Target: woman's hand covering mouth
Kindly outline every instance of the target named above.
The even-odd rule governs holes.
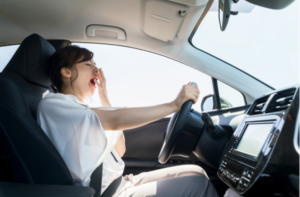
[[[104,75],[103,71],[100,67],[100,69],[98,69],[98,74],[97,79],[99,79],[99,83],[97,80],[96,82],[98,89],[98,91],[102,107],[103,106],[109,107],[111,106],[108,95],[106,87],[106,79]]]

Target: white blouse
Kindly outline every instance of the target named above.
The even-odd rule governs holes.
[[[84,186],[88,186],[90,182],[90,177],[94,170],[103,162],[102,188],[101,193],[117,178],[123,174],[124,168],[124,163],[114,148],[122,132],[123,131],[104,131],[100,121],[98,117],[93,110],[91,110],[88,104],[80,102],[74,95],[68,95],[57,93],[50,93],[44,97],[39,104],[37,115],[37,122],[52,142],[64,160],[71,174],[74,181],[79,181]],[[112,110],[116,108],[106,107],[101,107],[101,109]]]

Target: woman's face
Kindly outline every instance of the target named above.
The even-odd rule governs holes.
[[[72,85],[75,94],[80,96],[84,98],[85,97],[89,97],[93,95],[95,90],[97,86],[95,81],[93,80],[98,80],[99,79],[98,74],[98,69],[93,59],[92,60],[79,63],[76,63],[75,68],[76,66],[76,70],[73,66],[71,77],[71,81],[73,81]],[[77,73],[76,71],[77,68]]]

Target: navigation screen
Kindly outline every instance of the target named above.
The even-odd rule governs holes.
[[[273,122],[272,124],[249,124],[246,129],[242,138],[236,149],[237,150],[257,157],[265,142],[273,126]]]

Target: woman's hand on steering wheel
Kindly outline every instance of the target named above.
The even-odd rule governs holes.
[[[176,106],[177,107],[177,111],[180,111],[181,108],[184,103],[189,100],[192,100],[194,105],[196,103],[199,97],[200,92],[197,85],[192,85],[190,81],[187,85],[183,85],[183,86],[179,93],[177,97],[173,102]]]

